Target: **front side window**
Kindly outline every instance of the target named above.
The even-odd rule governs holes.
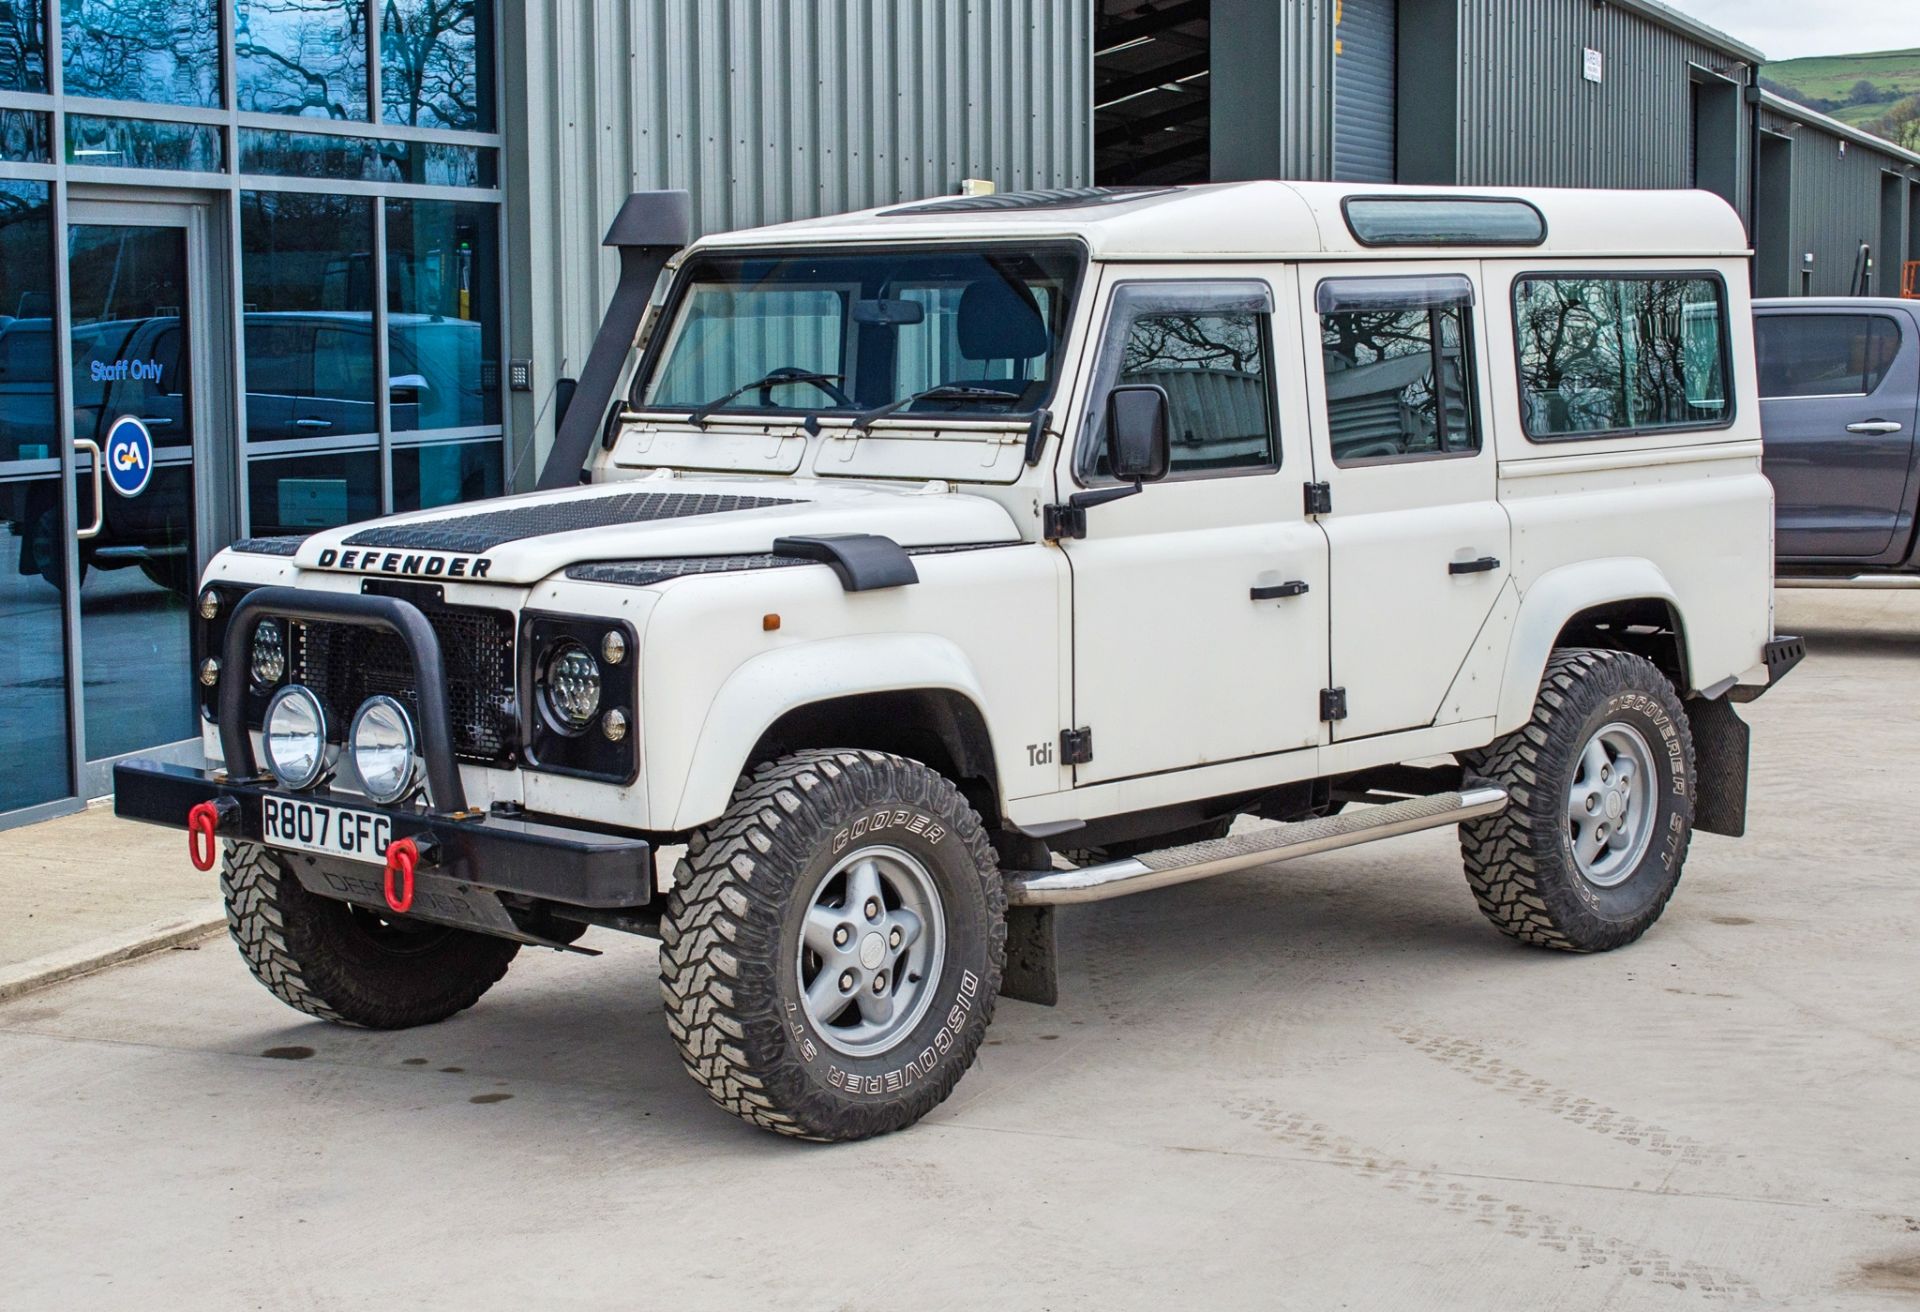
[[[1595,275],[1523,278],[1514,284],[1523,422],[1529,438],[1544,440],[1725,427],[1734,420],[1734,408],[1728,389],[1728,321],[1725,288],[1718,278]]]
[[[1474,294],[1467,278],[1450,276],[1437,278],[1354,279],[1323,283],[1318,292],[1331,450],[1337,465],[1473,454],[1481,449],[1469,317]]]
[[[1105,435],[1105,398],[1115,386],[1151,385],[1168,394],[1171,448],[1169,479],[1277,469],[1280,457],[1272,393],[1271,340],[1272,292],[1262,283],[1141,283],[1120,286],[1115,293],[1094,388],[1095,409],[1088,419],[1082,450],[1082,475],[1089,481],[1109,481]]]
[[[1767,315],[1755,320],[1761,394],[1764,399],[1870,396],[1879,389],[1899,354],[1902,334],[1894,320],[1876,315]]]
[[[715,409],[726,414],[856,413],[886,408],[903,417],[934,415],[965,419],[995,419],[1032,414],[1046,403],[1058,375],[1081,261],[1072,249],[939,251],[902,249],[784,255],[708,256],[689,263],[639,398],[644,407],[669,410]]]

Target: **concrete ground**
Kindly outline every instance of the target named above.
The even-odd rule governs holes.
[[[0,833],[0,1000],[49,977],[94,968],[127,952],[191,941],[222,920],[217,875],[194,870],[187,857],[184,832],[119,821],[104,802],[70,816]]]
[[[226,944],[157,956],[0,1005],[0,1304],[8,1308],[526,1306],[726,1308],[1892,1308],[1920,1306],[1920,864],[1914,860],[1911,763],[1920,753],[1920,594],[1785,594],[1780,627],[1809,635],[1815,657],[1757,706],[1754,832],[1742,842],[1702,836],[1667,918],[1636,947],[1598,958],[1555,957],[1513,946],[1484,925],[1465,890],[1450,834],[1435,834],[1067,913],[1065,998],[1056,1010],[1004,1002],[980,1061],[949,1103],[916,1130],[857,1146],[798,1146],[751,1130],[716,1112],[680,1070],[661,1020],[651,945],[597,932],[598,962],[529,952],[479,1007],[442,1027],[391,1035],[309,1024],[255,986]]]

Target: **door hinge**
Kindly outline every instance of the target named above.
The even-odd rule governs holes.
[[[1332,513],[1333,507],[1331,484],[1324,482],[1309,482],[1304,485],[1305,514],[1310,515],[1323,515]]]
[[[1327,688],[1320,693],[1320,718],[1327,722],[1335,722],[1343,720],[1348,717],[1347,691],[1343,688]]]
[[[1093,757],[1092,742],[1092,730],[1088,728],[1063,730],[1061,734],[1061,760],[1064,765],[1080,765],[1090,763]]]
[[[1047,504],[1043,512],[1043,537],[1048,540],[1084,540],[1087,535],[1087,515],[1086,508],[1069,504]]]

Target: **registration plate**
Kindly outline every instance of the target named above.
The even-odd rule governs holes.
[[[298,799],[270,796],[262,798],[262,827],[264,840],[268,846],[310,852],[381,865],[391,838],[391,822],[388,816]]]

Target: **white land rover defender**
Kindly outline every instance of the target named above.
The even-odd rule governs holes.
[[[1632,943],[1662,914],[1696,831],[1743,831],[1749,734],[1731,704],[1757,698],[1801,653],[1771,630],[1771,492],[1762,472],[1745,235],[1735,214],[1706,194],[1407,192],[1265,182],[1188,188],[1079,190],[947,199],[703,239],[688,248],[685,193],[635,195],[609,232],[623,277],[535,493],[287,538],[240,541],[213,560],[196,603],[208,770],[135,762],[117,771],[120,814],[186,828],[197,862],[220,855],[232,936],[262,983],[308,1015],[373,1028],[428,1024],[474,1004],[526,944],[567,949],[589,925],[658,936],[667,1022],[692,1074],[728,1111],[784,1135],[846,1140],[907,1126],[944,1100],[975,1056],[998,996],[1054,1001],[1053,910],[1456,823],[1470,889],[1499,931],[1537,947],[1594,952]]]

